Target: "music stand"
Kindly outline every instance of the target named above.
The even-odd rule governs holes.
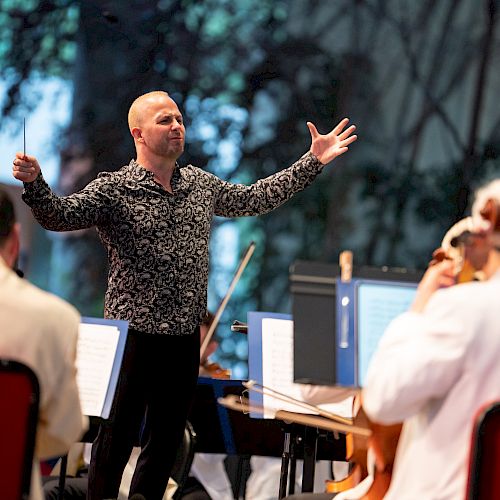
[[[206,453],[218,453],[230,455],[259,455],[280,457],[282,452],[281,426],[276,420],[250,419],[247,415],[230,410],[217,403],[217,399],[231,394],[241,396],[246,390],[241,380],[224,380],[199,377],[194,403],[188,418],[197,434],[197,442],[196,451]]]
[[[300,386],[293,383],[293,325],[292,316],[284,314],[261,312],[248,312],[249,370],[250,378],[259,381],[280,392],[301,400]],[[299,425],[282,425],[285,434],[282,449],[282,471],[280,485],[280,495],[284,495],[286,487],[286,478],[289,464],[291,464],[291,472],[294,473],[295,458],[304,458],[302,492],[313,491],[315,463],[322,441],[318,441],[318,430]],[[325,457],[329,460],[345,460],[345,437],[341,436],[335,440],[335,445]],[[275,406],[266,396],[258,392],[250,391],[249,398],[251,405],[262,406]],[[297,412],[297,406],[280,402],[279,408]],[[264,420],[260,414],[251,412],[250,416],[257,420]],[[297,441],[301,441],[301,446],[298,450],[295,445]]]
[[[406,281],[401,281],[401,276],[396,275],[396,281],[390,276],[384,276],[385,279],[369,279],[357,277],[348,282],[337,281],[337,327],[335,344],[336,348],[336,382],[339,386],[361,388],[363,384],[370,360],[382,335],[392,319],[410,308],[416,292],[417,280],[411,281],[405,275]]]
[[[340,267],[336,264],[299,260],[290,267],[290,289],[292,297],[292,312],[294,323],[294,381],[299,383],[321,385],[343,385],[344,380],[339,380],[339,372],[344,371],[345,353],[339,349],[337,336],[339,316],[338,287],[340,272]],[[416,283],[421,279],[423,272],[401,268],[354,266],[352,273],[353,279],[379,280],[393,282]],[[348,326],[353,333],[354,323]],[[352,308],[351,320],[356,312]],[[354,300],[349,304],[354,308]],[[339,356],[342,357],[339,368]]]
[[[117,384],[122,362],[128,330],[128,322],[124,321],[98,318],[82,317],[78,337],[76,362],[77,370],[77,381],[83,413],[88,416],[91,422],[101,422],[108,419]],[[61,458],[58,499],[63,500],[67,465],[67,454]],[[82,442],[91,442],[92,432],[90,429],[82,438]]]
[[[290,465],[290,476],[294,477],[295,459],[304,459],[303,486],[307,487],[304,491],[312,491],[314,480],[314,465],[316,459],[335,460],[346,460],[345,438],[332,438],[330,434],[326,439],[318,439],[319,433],[317,429],[312,429],[296,424],[289,424],[273,419],[252,418],[248,415],[225,408],[217,403],[217,398],[231,394],[242,395],[247,391],[240,380],[222,380],[199,377],[196,397],[188,418],[197,434],[196,452],[246,456],[256,455],[285,458]],[[284,470],[282,469],[281,480],[283,481]]]

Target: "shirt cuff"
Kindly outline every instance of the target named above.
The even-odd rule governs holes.
[[[326,165],[322,163],[321,162],[310,150],[303,155],[301,159],[306,160],[309,165],[315,169],[318,173],[321,172]]]
[[[24,189],[22,195],[23,201],[29,206],[35,205],[37,201],[49,195],[50,195],[50,189],[48,185],[44,179],[42,173],[40,172],[36,179],[30,183],[23,182]]]

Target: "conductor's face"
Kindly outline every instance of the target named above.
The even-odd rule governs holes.
[[[176,159],[181,155],[184,150],[185,134],[185,129],[182,116],[175,102],[165,94],[156,94],[145,99],[139,104],[138,115],[138,122],[133,133],[137,144],[146,149],[149,153],[162,158]]]

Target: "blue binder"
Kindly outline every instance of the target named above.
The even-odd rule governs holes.
[[[391,320],[400,314],[408,310],[415,296],[417,284],[410,282],[356,278],[348,282],[337,280],[336,327],[336,375],[337,385],[349,387],[362,387],[370,359],[380,338]]]

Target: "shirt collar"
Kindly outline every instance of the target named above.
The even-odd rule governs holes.
[[[135,159],[132,159],[129,164],[125,167],[130,175],[132,179],[138,182],[145,181],[149,181],[157,185],[158,185],[154,179],[154,173],[140,165]],[[175,168],[173,173],[171,181],[172,189],[174,193],[181,191],[184,191],[187,187],[183,181],[182,183],[182,176],[180,171],[182,167],[176,162]]]

